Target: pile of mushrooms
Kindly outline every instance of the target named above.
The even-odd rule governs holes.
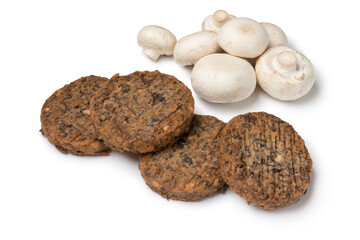
[[[140,30],[137,37],[138,43],[143,49],[145,55],[155,61],[162,55],[173,55],[175,62],[182,66],[194,65],[191,75],[191,81],[194,91],[201,97],[210,102],[225,103],[231,103],[240,101],[250,96],[258,83],[262,89],[274,98],[284,101],[290,101],[298,99],[307,94],[313,86],[315,79],[313,67],[309,59],[299,52],[288,47],[286,34],[276,25],[264,22],[260,23],[252,19],[230,15],[226,11],[218,10],[213,14],[206,17],[202,24],[202,31],[185,36],[177,41],[173,33],[162,27],[154,25],[146,26]]]

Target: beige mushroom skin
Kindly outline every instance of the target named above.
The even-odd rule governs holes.
[[[191,83],[194,91],[201,97],[209,102],[224,103],[231,103],[240,101],[250,96],[253,92],[256,86],[256,78],[254,69],[246,60],[227,54],[219,53],[208,55],[200,59],[195,65],[191,74]]]
[[[244,58],[255,58],[262,54],[268,46],[269,38],[267,33],[264,27],[259,23],[251,19],[247,18],[236,18],[225,23],[221,28],[219,32],[218,40],[220,47],[228,53],[232,55]]]
[[[207,17],[205,19],[202,24],[202,30],[205,31],[203,30],[213,31],[218,33],[220,29],[226,22],[235,18],[237,18],[235,16],[231,15],[229,15],[226,11],[222,10],[217,10],[214,14]]]
[[[220,52],[221,50],[217,40],[217,33],[212,31],[201,31],[186,36],[180,39],[176,44],[173,51],[173,55],[175,62],[182,66],[191,65],[193,64],[201,58],[207,55],[214,53]]]
[[[144,54],[154,61],[155,61],[162,55],[172,55],[174,47],[176,43],[176,37],[168,30],[162,27],[155,25],[149,25],[142,28],[137,35],[137,39],[138,45],[142,47]]]
[[[287,38],[283,30],[277,26],[271,23],[263,22],[259,23],[264,27],[267,32],[269,37],[269,41],[268,48],[278,46],[287,46]]]
[[[302,54],[286,46],[278,46],[276,47],[270,48],[258,58],[255,68],[257,80],[262,89],[274,98],[284,101],[290,101],[298,99],[307,94],[311,89],[315,81],[315,77],[312,62]]]

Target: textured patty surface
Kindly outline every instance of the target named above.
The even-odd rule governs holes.
[[[191,125],[190,131],[182,136],[175,144],[167,147],[161,151],[154,153],[145,154],[140,156],[139,168],[146,183],[151,189],[168,199],[188,201],[198,200],[204,197],[212,195],[214,192],[224,190],[225,182],[220,176],[219,169],[219,158],[217,148],[217,136],[225,124],[221,121],[214,117],[210,116],[195,115]]]
[[[312,162],[304,142],[291,125],[272,115],[262,112],[240,115],[232,119],[224,128],[220,134],[219,140],[221,159],[221,174],[230,188],[246,200],[249,204],[256,205],[265,209],[274,209],[286,206],[297,202],[303,194],[305,194],[310,181]]]
[[[86,77],[83,77],[69,84],[58,90],[49,97],[44,104],[41,111],[41,121],[42,127],[41,131],[48,139],[52,143],[62,152],[70,152],[77,155],[93,155],[106,154],[109,149],[103,141],[97,138],[98,134],[90,118],[90,100],[95,91],[103,85],[109,80],[103,77],[91,76]]]
[[[114,75],[107,85],[99,90],[92,99],[91,104],[91,116],[96,128],[100,133],[101,137],[110,145],[112,149],[120,151],[128,151],[140,153],[144,153],[156,151],[172,143],[177,140],[179,136],[188,130],[194,113],[194,101],[191,92],[184,84],[174,77],[170,75],[163,74],[157,71],[151,72],[146,71],[144,72],[137,72],[124,76]]]

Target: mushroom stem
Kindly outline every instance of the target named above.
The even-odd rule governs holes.
[[[143,51],[145,55],[154,61],[156,61],[159,57],[161,55],[159,51],[157,49],[151,48],[144,48]]]
[[[223,22],[227,20],[228,18],[228,13],[226,11],[222,10],[217,10],[213,15],[214,20],[218,22]]]
[[[284,69],[290,72],[292,72],[296,71],[297,59],[294,53],[289,51],[284,51],[280,53],[279,53],[276,58],[277,65],[282,69]]]

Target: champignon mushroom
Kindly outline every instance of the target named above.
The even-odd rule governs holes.
[[[219,32],[218,41],[221,48],[225,50],[229,54],[245,58],[254,58],[260,55],[264,52],[268,45],[269,39],[268,35],[264,27],[259,23],[251,19],[247,18],[236,18],[225,23],[221,28]]]
[[[173,55],[175,62],[182,66],[191,65],[201,58],[207,55],[214,53],[220,52],[221,50],[217,40],[217,33],[212,31],[201,31],[186,36],[180,39],[176,44],[173,51]]]
[[[286,46],[287,44],[287,38],[283,30],[277,26],[271,23],[263,22],[259,23],[265,28],[269,37],[269,41],[268,48],[278,46]]]
[[[302,54],[286,46],[279,46],[270,48],[257,60],[255,68],[256,70],[257,80],[262,89],[274,98],[285,101],[295,100],[303,96],[308,93],[314,84],[315,78],[313,67],[309,59]]]
[[[235,16],[231,15],[229,15],[226,11],[222,10],[218,10],[212,15],[208,15],[210,16],[206,17],[202,24],[202,30],[205,30],[219,32],[220,28],[228,21],[235,18]]]
[[[174,47],[176,43],[176,37],[168,30],[162,27],[155,25],[149,25],[142,28],[139,32],[137,36],[137,41],[139,46],[143,47],[144,54],[154,61],[158,59],[160,55],[172,55]]]
[[[254,69],[246,60],[228,54],[218,53],[208,55],[200,59],[195,65],[191,74],[191,83],[194,90],[199,96],[210,102],[223,103],[231,103],[240,101],[250,96],[256,87],[256,77]]]

